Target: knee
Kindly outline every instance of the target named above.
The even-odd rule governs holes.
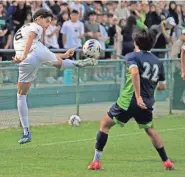
[[[102,121],[101,119],[100,126],[100,131],[107,133],[108,133],[112,126],[114,126],[114,123],[112,119],[107,115],[106,115]]]
[[[21,95],[25,95],[27,94],[23,91],[19,90],[18,89],[17,94]]]

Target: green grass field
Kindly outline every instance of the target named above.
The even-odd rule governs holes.
[[[99,126],[99,122],[88,122],[82,123],[80,127],[76,128],[72,128],[67,125],[57,125],[37,127],[32,128],[33,142],[21,146],[16,142],[21,135],[21,130],[15,129],[0,130],[0,176],[5,177],[97,177],[177,177],[185,177],[185,116],[176,116],[174,115],[155,120],[155,125],[164,140],[166,149],[171,159],[173,159],[177,169],[173,171],[165,171],[157,154],[143,130],[139,130],[136,123],[132,121],[128,123],[126,127],[122,128],[115,126],[112,130],[110,134],[109,140],[102,157],[102,163],[104,167],[104,170],[98,171],[88,171],[87,168],[89,162],[93,159],[95,138]]]

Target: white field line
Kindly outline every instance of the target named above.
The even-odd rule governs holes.
[[[95,138],[86,138],[84,139],[75,140],[63,141],[55,142],[40,144],[30,146],[29,147],[30,143],[25,145],[20,145],[20,147],[10,148],[8,148],[0,149],[0,151],[12,151],[24,149],[33,148],[41,147],[45,146],[49,146],[63,144],[77,143],[81,142],[85,142],[95,140]],[[144,130],[143,132],[128,133],[122,134],[111,136],[109,136],[109,138],[122,137],[130,136],[134,135],[138,135],[145,134]],[[179,128],[175,128],[160,130],[158,130],[159,133],[173,131],[181,130],[185,130],[185,127],[177,127]]]

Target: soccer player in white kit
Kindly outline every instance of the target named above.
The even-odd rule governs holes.
[[[16,56],[13,58],[13,62],[19,64],[19,77],[18,81],[17,102],[17,106],[20,119],[23,129],[23,134],[22,138],[18,142],[21,144],[23,144],[31,141],[32,137],[30,131],[29,132],[28,112],[27,99],[26,101],[28,91],[33,82],[36,77],[38,70],[42,64],[49,64],[58,68],[62,67],[64,68],[77,67],[92,66],[97,64],[96,59],[89,59],[73,61],[68,59],[62,61],[62,58],[67,58],[73,56],[75,50],[71,49],[67,50],[67,52],[63,54],[59,53],[60,54],[54,54],[46,47],[40,41],[42,37],[43,31],[47,29],[51,22],[53,16],[51,12],[45,9],[39,9],[33,16],[33,23],[29,23],[20,28],[17,32],[14,37],[14,48],[16,52]]]

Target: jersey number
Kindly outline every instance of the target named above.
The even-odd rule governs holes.
[[[151,81],[156,82],[157,82],[158,78],[159,70],[159,68],[157,64],[154,64],[152,67],[152,73],[151,70],[151,66],[148,62],[144,62],[143,65],[144,69],[145,69],[142,75],[142,77],[146,79],[150,79],[151,77]]]
[[[15,35],[15,39],[16,41],[24,37],[22,35],[21,33],[21,29],[19,29]],[[21,28],[25,28],[26,26],[30,26],[29,22],[28,24],[26,24]]]
[[[15,35],[15,39],[16,41],[22,38],[23,37],[21,33],[21,29],[20,31],[19,29]]]

